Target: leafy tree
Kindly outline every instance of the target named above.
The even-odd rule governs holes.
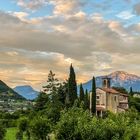
[[[49,100],[49,98],[47,94],[42,92],[41,92],[37,98],[36,100],[35,109],[36,110],[38,111],[44,109],[46,104]]]
[[[47,118],[37,117],[36,117],[31,121],[30,128],[31,136],[32,136],[34,140],[47,140],[48,135],[50,132],[51,127],[50,122]]]
[[[84,101],[84,90],[82,84],[80,84],[80,101]]]
[[[138,109],[136,110],[140,112],[140,98],[135,97],[131,96],[129,98],[129,106],[130,108],[135,107],[133,108]]]
[[[21,118],[19,122],[18,129],[19,127],[19,131],[25,132],[28,128],[29,127],[29,123],[27,118]]]
[[[70,72],[68,82],[68,96],[67,94],[68,98],[67,96],[67,101],[71,103],[69,104],[73,105],[74,102],[77,98],[77,88],[76,77],[73,66],[72,67],[72,63],[70,67]]]
[[[16,134],[16,140],[23,140],[23,132],[22,131],[18,131]]]
[[[24,117],[25,118],[21,118],[19,121],[18,130],[19,130],[16,135],[17,139],[22,139],[23,138],[23,134],[26,133],[27,137],[28,140],[30,140],[30,136],[29,127],[29,120],[28,119]]]
[[[82,126],[83,128],[83,124],[89,123],[91,118],[89,113],[84,111],[82,108],[74,107],[71,108],[67,110],[69,111],[66,110],[62,112],[60,120],[57,124],[56,127],[55,131],[56,137],[59,140],[66,140],[64,139],[73,140],[83,140],[82,137],[82,136],[80,132],[81,128],[83,131]]]
[[[92,82],[92,109],[91,110],[94,115],[96,112],[96,82],[95,77],[93,77]]]
[[[81,108],[74,107],[72,108],[71,108],[67,111],[62,112],[60,119],[61,120],[57,123],[55,131],[56,137],[59,140],[65,140],[66,138],[69,140],[116,140],[138,140],[140,136],[140,118],[137,112],[133,110],[127,111],[129,112],[116,114],[111,113],[105,118],[104,119],[95,117],[96,116],[91,117],[89,113],[90,112],[85,111]]]
[[[63,104],[65,104],[66,100],[66,95],[68,91],[68,84],[69,83],[65,82],[59,85],[61,86],[58,88],[58,100]]]
[[[55,102],[48,102],[46,105],[46,109],[44,110],[42,110],[41,114],[43,114],[47,116],[51,121],[51,122],[55,123],[59,120],[60,116],[60,112],[64,109],[64,105],[62,104],[63,103],[58,100],[55,100]]]

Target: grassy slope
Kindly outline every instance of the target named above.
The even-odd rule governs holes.
[[[7,132],[5,138],[5,140],[16,140],[15,135],[16,137],[17,129],[18,128],[13,128],[15,127],[11,128],[7,128]],[[55,135],[53,134],[52,133],[50,139],[53,140],[55,140]],[[24,134],[23,140],[27,140],[26,136]],[[32,137],[31,140],[33,140]]]
[[[18,128],[8,128],[7,131],[6,135],[5,140],[16,140],[15,135],[16,137],[17,129]],[[26,140],[26,137],[24,136],[23,140]]]

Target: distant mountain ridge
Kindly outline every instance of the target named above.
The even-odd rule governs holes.
[[[34,99],[38,96],[39,92],[35,91],[32,87],[28,85],[23,85],[25,86],[18,86],[14,88],[14,92],[15,91],[22,96],[27,99],[32,100]]]
[[[2,81],[0,79],[0,98],[5,100],[12,99],[21,100],[25,100],[25,98],[20,95],[7,85]]]
[[[111,78],[111,86],[122,87],[126,88],[129,92],[130,87],[132,87],[134,91],[140,91],[140,77],[136,75],[127,73],[128,72],[121,71],[118,71],[114,72],[110,74],[102,76],[100,76],[96,77],[96,83],[97,87],[102,87],[102,78],[106,76],[107,77]],[[89,92],[91,90],[92,80],[89,81],[83,84],[84,89],[88,89]]]

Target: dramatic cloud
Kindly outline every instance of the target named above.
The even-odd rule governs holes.
[[[0,38],[0,73],[1,79],[5,81],[14,87],[18,84],[29,84],[39,89],[46,79],[50,69],[54,71],[59,79],[63,80],[67,78],[69,66],[73,62],[77,76],[77,82],[84,82],[92,77],[92,75],[98,75],[107,74],[110,72],[118,70],[123,70],[140,75],[139,68],[140,38],[139,34],[140,32],[140,27],[139,22],[125,27],[123,22],[115,20],[116,18],[108,20],[103,15],[103,13],[93,12],[90,14],[80,7],[82,7],[86,5],[85,1],[77,0],[70,0],[66,2],[66,0],[18,0],[17,4],[23,7],[23,11],[10,11],[6,12],[0,11],[0,27],[1,31]],[[53,5],[53,10],[52,15],[40,16],[30,16],[35,13],[31,13],[24,9],[30,9],[34,11],[46,5]],[[121,20],[128,21],[135,16],[130,11],[118,11],[118,16]]]
[[[38,9],[44,6],[48,5],[52,5],[54,6],[54,10],[53,13],[56,14],[62,14],[73,13],[77,8],[77,10],[82,6],[85,4],[85,0],[17,0],[17,5],[18,5],[24,8],[28,9],[33,10],[33,11]]]

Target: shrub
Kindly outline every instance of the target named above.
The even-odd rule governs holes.
[[[46,118],[39,117],[35,117],[31,122],[30,127],[31,136],[36,140],[46,140],[48,136],[48,135],[50,132],[51,126],[50,125],[50,121]]]

